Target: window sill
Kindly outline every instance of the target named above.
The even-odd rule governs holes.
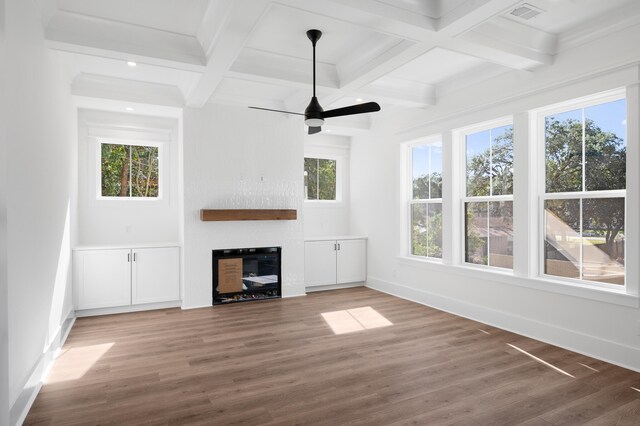
[[[96,196],[96,200],[100,201],[115,202],[113,201],[124,202],[140,202],[144,201],[149,202],[158,202],[163,201],[163,197],[118,197]]]
[[[511,271],[494,268],[488,269],[483,267],[463,265],[449,265],[431,260],[405,256],[397,256],[398,264],[426,270],[435,270],[452,273],[460,276],[485,280],[508,285],[513,285],[546,292],[567,295],[607,303],[636,308],[640,307],[640,296],[627,293],[623,290],[607,289],[584,286],[557,280],[527,277],[514,275]]]
[[[317,207],[339,207],[344,205],[344,202],[340,200],[304,200],[304,204],[307,205]]]

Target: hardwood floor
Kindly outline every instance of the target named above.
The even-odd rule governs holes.
[[[381,425],[399,424],[516,425],[640,425],[640,374],[534,340],[364,288],[312,293],[306,297],[247,303],[185,311],[173,309],[77,319],[65,346],[24,423],[28,425],[146,424],[151,425],[209,424],[214,425],[248,424]],[[335,335],[331,326],[338,330],[361,330]]]

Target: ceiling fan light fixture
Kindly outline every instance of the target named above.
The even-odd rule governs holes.
[[[320,105],[318,101],[316,96],[313,96],[309,104],[305,110],[305,124],[310,127],[321,127],[324,122],[324,110]]]
[[[306,118],[305,120],[305,124],[310,127],[320,127],[324,124],[324,120],[320,118]]]

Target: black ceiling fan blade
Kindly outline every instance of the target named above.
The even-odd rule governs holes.
[[[326,111],[324,111],[323,116],[326,118],[341,116],[352,115],[356,114],[367,113],[380,111],[380,106],[375,102],[369,102],[365,103],[359,104],[349,106]]]
[[[299,113],[281,110],[272,109],[259,107],[251,106],[249,106],[250,109],[265,110],[265,111],[278,112],[283,113],[296,115],[300,115],[304,116],[304,114],[303,113]]]
[[[315,134],[321,132],[321,127],[316,127],[310,126],[308,129],[308,134],[310,135]]]

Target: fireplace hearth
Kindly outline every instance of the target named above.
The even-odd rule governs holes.
[[[231,303],[272,299],[281,297],[281,247],[263,247],[259,248],[244,248],[213,250],[212,255],[213,284],[212,289],[213,305],[227,304]]]

